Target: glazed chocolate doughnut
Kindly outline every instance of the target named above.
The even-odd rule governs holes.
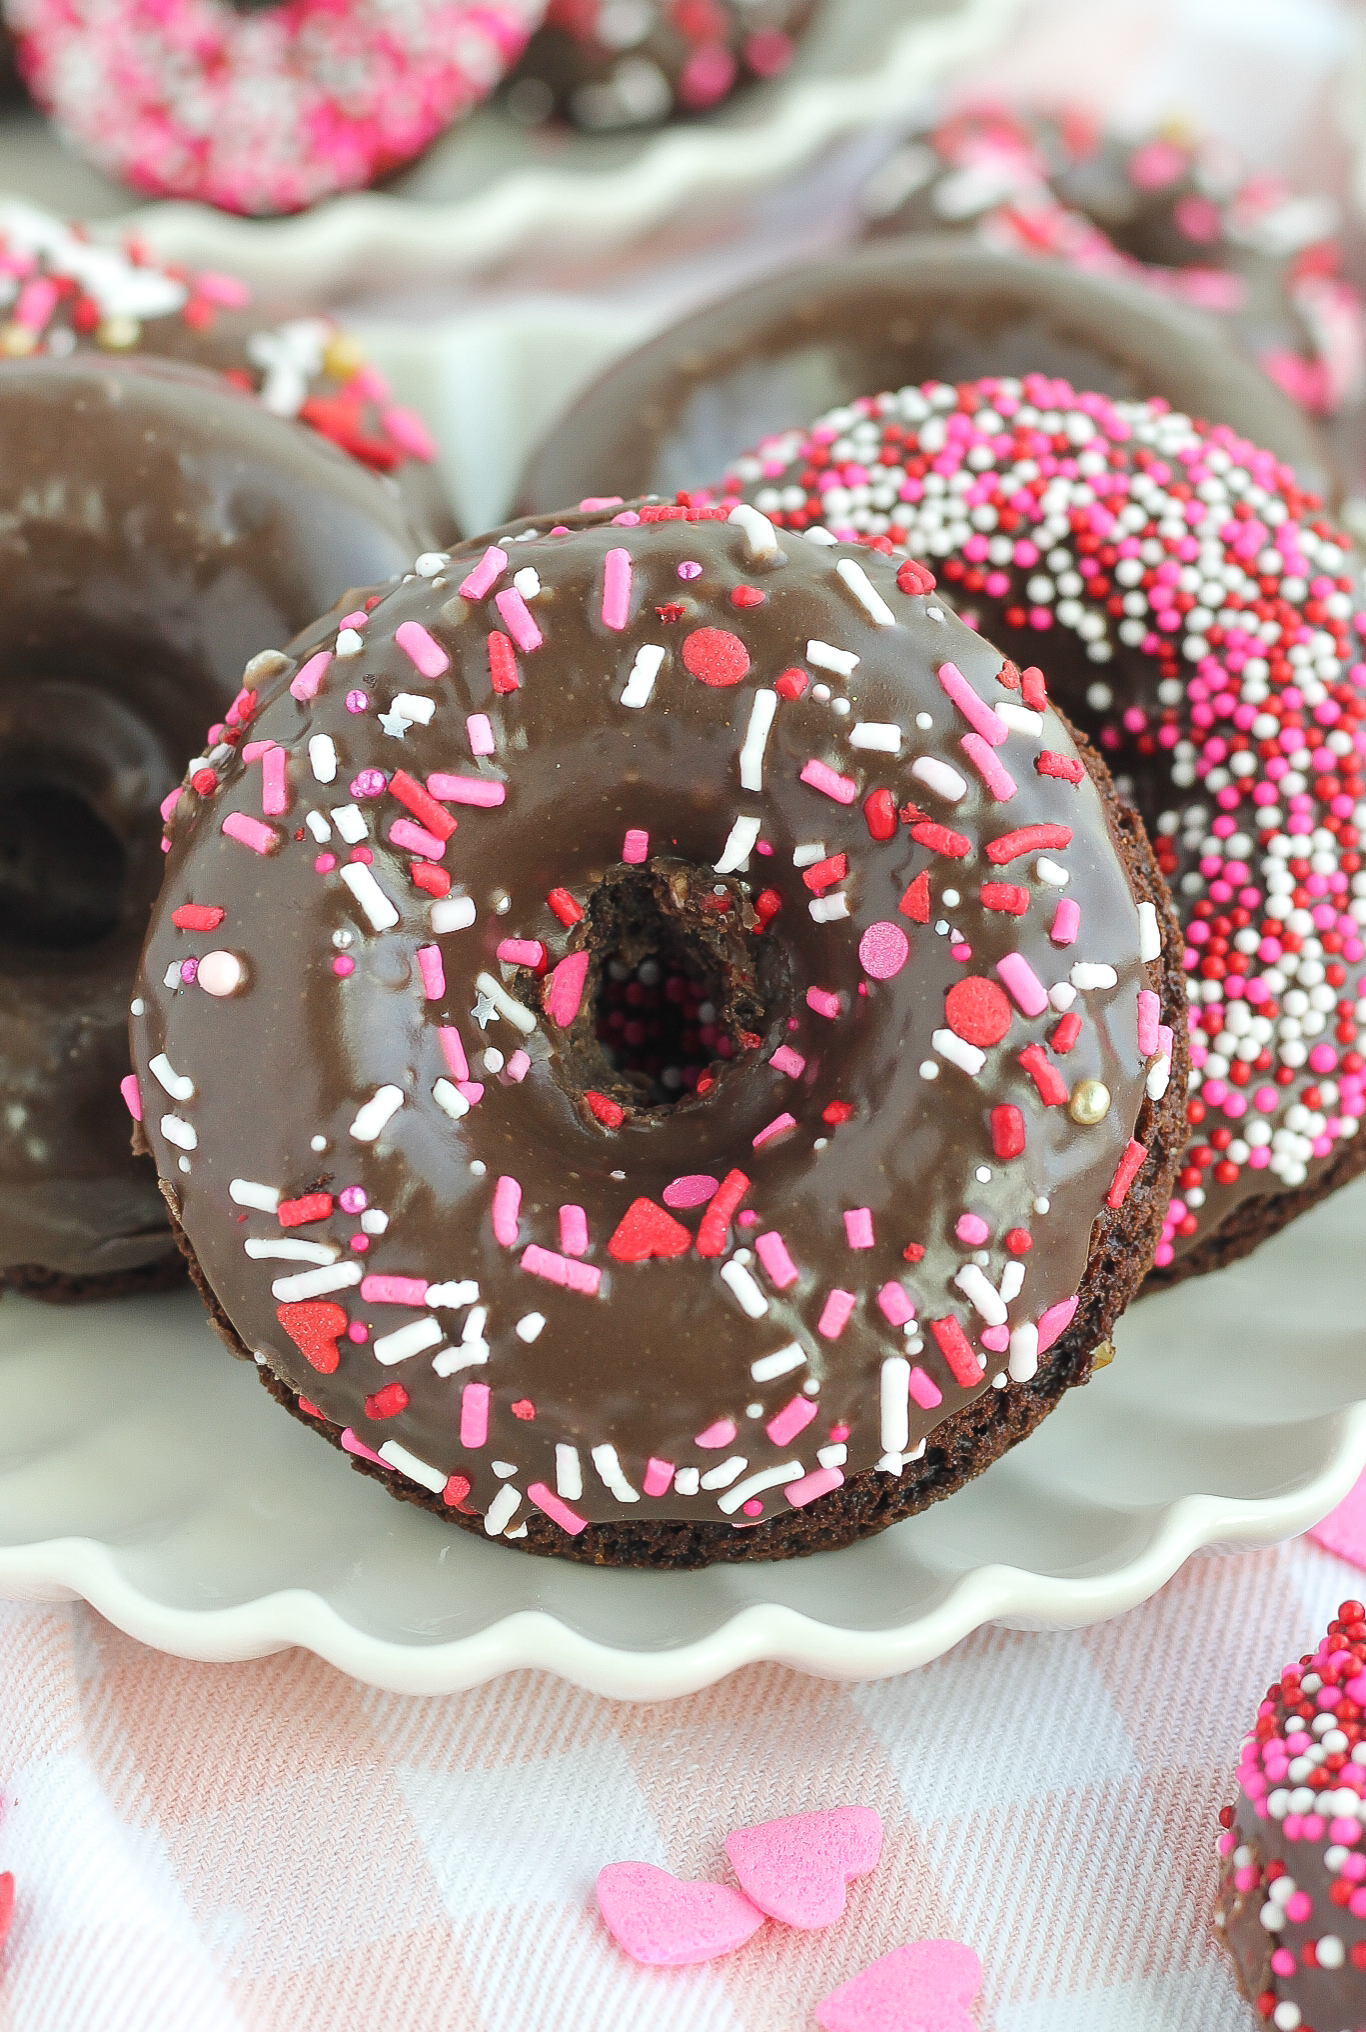
[[[289,428],[205,373],[80,357],[0,365],[0,1061],[0,1281],[69,1298],[148,1281],[172,1267],[176,1258],[151,1166],[133,1157],[119,1084],[126,1071],[126,1020],[134,967],[161,874],[159,807],[213,721],[229,712],[247,658],[282,641],[352,581],[371,581],[409,561],[412,540],[399,505],[372,477],[311,434]]]
[[[1153,289],[1224,319],[1240,344],[1297,404],[1324,421],[1347,492],[1366,495],[1366,325],[1360,293],[1344,275],[1338,209],[1327,194],[1304,195],[1266,173],[1250,174],[1227,143],[1161,131],[1137,141],[1104,135],[1092,116],[1079,108],[1050,115],[988,106],[965,109],[907,143],[883,164],[862,194],[875,233],[969,230],[990,247],[1060,259],[1096,273],[1130,273]]]
[[[785,526],[829,528],[932,557],[951,595],[1020,661],[1045,650],[1056,696],[1110,757],[1153,837],[1186,931],[1185,966],[1201,1006],[1192,1010],[1191,1141],[1157,1261],[1159,1279],[1217,1266],[1237,1256],[1366,1166],[1361,1028],[1366,1022],[1366,883],[1359,846],[1366,821],[1366,669],[1361,586],[1351,547],[1282,463],[1223,427],[1200,426],[1156,403],[1116,405],[1039,376],[1025,380],[931,387],[866,400],[768,445],[736,467],[725,493],[751,497]]]
[[[237,278],[218,272],[196,272],[158,265],[142,247],[92,240],[83,229],[16,199],[0,201],[0,293],[7,315],[0,325],[0,355],[16,359],[44,354],[61,359],[88,349],[115,356],[164,358],[222,373],[235,386],[255,393],[273,414],[302,422],[398,488],[412,525],[431,544],[450,541],[456,530],[436,463],[437,443],[417,413],[393,401],[389,388],[353,336],[322,315],[300,316],[271,325],[251,311],[251,290]]]
[[[882,387],[1041,371],[1117,397],[1164,396],[1177,410],[1231,425],[1294,467],[1302,483],[1321,492],[1331,478],[1321,443],[1306,417],[1204,317],[1128,281],[984,249],[959,237],[908,237],[795,268],[694,313],[614,366],[574,404],[534,457],[520,485],[520,506],[530,513],[553,512],[561,502],[610,491],[626,497],[704,488],[759,439]]]
[[[1219,1811],[1221,1880],[1214,1922],[1217,1936],[1230,1954],[1240,1990],[1262,2023],[1284,2032],[1332,2032],[1366,2023],[1366,1881],[1361,1844],[1366,1817],[1366,1610],[1358,1600],[1344,1601],[1316,1651],[1286,1665],[1268,1690],[1242,1748],[1235,1802]]]
[[[537,125],[553,117],[566,118],[579,128],[599,132],[659,125],[673,116],[702,113],[726,99],[743,82],[776,77],[788,68],[795,53],[795,42],[814,13],[815,0],[550,0],[543,25],[535,32],[510,78],[505,96],[509,112],[523,125]]]
[[[305,637],[254,703],[250,740],[180,798],[133,1009],[132,1042],[144,1129],[218,1327],[272,1389],[402,1495],[481,1531],[582,1560],[665,1565],[798,1553],[874,1531],[954,1488],[1030,1428],[1089,1367],[1152,1257],[1179,1148],[1184,1065],[1179,941],[1154,863],[1095,757],[1048,706],[1038,670],[1016,671],[927,593],[929,574],[851,549],[777,537],[763,516],[646,505],[618,513],[589,504],[548,530],[515,525]]]

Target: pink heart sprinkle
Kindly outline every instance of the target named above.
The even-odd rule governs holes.
[[[599,1874],[596,1887],[598,1905],[605,1924],[613,1939],[637,1962],[651,1966],[681,1966],[710,1960],[742,1946],[764,1924],[764,1915],[742,1893],[722,1884],[680,1881],[666,1871],[644,1863],[626,1862],[606,1866]]]
[[[832,1993],[816,2007],[815,2018],[823,2032],[976,2032],[965,2007],[980,1989],[983,1969],[975,1952],[954,1941],[934,1940],[907,1944],[888,1953]]]
[[[844,1807],[787,1817],[730,1833],[724,1846],[744,1893],[767,1914],[793,1926],[810,1929],[831,1925],[844,1912],[847,1882],[873,1871],[881,1855],[882,1829],[878,1813],[862,1807]]]

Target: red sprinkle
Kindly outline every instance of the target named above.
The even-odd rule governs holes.
[[[1012,1104],[1002,1104],[991,1108],[990,1123],[993,1153],[999,1160],[1009,1160],[1022,1154],[1026,1146],[1026,1134],[1024,1118],[1020,1109]]]
[[[774,689],[781,698],[793,700],[802,696],[810,682],[807,673],[799,667],[792,667],[785,671],[775,680]]]
[[[594,1117],[607,1128],[614,1129],[618,1128],[624,1119],[624,1110],[619,1104],[598,1092],[587,1090],[584,1097]]]
[[[821,1119],[829,1126],[837,1127],[852,1118],[855,1113],[853,1105],[843,1101],[836,1100],[827,1104],[823,1110]]]
[[[451,886],[451,877],[447,872],[431,863],[418,860],[410,864],[409,873],[415,885],[424,891],[436,897],[446,896]]]
[[[1131,1138],[1120,1159],[1110,1188],[1106,1196],[1106,1204],[1113,1209],[1122,1205],[1135,1178],[1145,1162],[1148,1152],[1147,1147]]]
[[[915,1264],[923,1260],[925,1253],[924,1246],[914,1242],[906,1245],[903,1251],[903,1257],[908,1263]]]
[[[1035,758],[1035,770],[1042,776],[1062,779],[1074,785],[1080,785],[1085,774],[1084,766],[1079,759],[1067,757],[1052,751],[1043,750]]]
[[[1045,1106],[1065,1105],[1069,1098],[1069,1090],[1061,1075],[1046,1057],[1043,1048],[1037,1043],[1031,1043],[1019,1056],[1019,1062],[1034,1081]]]
[[[468,1478],[461,1474],[455,1473],[448,1478],[443,1494],[443,1502],[448,1506],[464,1510],[471,1488],[471,1484]]]
[[[934,852],[957,858],[965,856],[971,851],[971,843],[969,839],[933,821],[925,820],[911,826],[911,838]]]
[[[1010,1253],[1018,1255],[1027,1253],[1033,1247],[1032,1238],[1026,1229],[1016,1228],[1009,1231],[1005,1238],[1005,1246]]]
[[[823,895],[825,891],[843,881],[847,873],[847,856],[842,853],[829,857],[804,869],[802,873],[803,883],[817,896]]]
[[[529,1422],[535,1419],[535,1405],[530,1399],[521,1399],[513,1402],[510,1407],[513,1416],[524,1422]]]
[[[749,652],[741,639],[730,631],[709,627],[691,631],[683,642],[682,660],[689,673],[711,688],[727,688],[740,682],[751,670]]]
[[[953,984],[945,995],[945,1020],[954,1034],[976,1047],[985,1049],[999,1042],[1009,1029],[1012,1021],[1012,1010],[1008,996],[998,984],[982,976],[967,976]]]
[[[347,1315],[341,1306],[330,1300],[308,1300],[277,1304],[277,1320],[314,1370],[323,1374],[335,1373],[341,1357],[335,1342],[348,1326]]]
[[[215,930],[224,921],[225,911],[222,907],[184,904],[172,912],[172,922],[179,929],[205,932]]]
[[[1043,712],[1047,704],[1047,695],[1042,671],[1038,667],[1030,666],[1021,671],[1021,688],[1024,702],[1032,711]]]
[[[404,1385],[396,1380],[386,1385],[365,1400],[365,1415],[369,1420],[379,1421],[395,1416],[408,1407],[409,1395]]]
[[[732,605],[739,609],[750,609],[764,603],[766,596],[760,589],[742,583],[733,590],[730,596]]]
[[[277,1208],[277,1216],[281,1227],[286,1228],[309,1224],[330,1217],[333,1207],[333,1198],[330,1193],[318,1191],[290,1201],[281,1202]]]
[[[607,1243],[608,1254],[622,1263],[642,1262],[652,1258],[672,1259],[688,1253],[692,1244],[691,1232],[669,1213],[647,1197],[639,1197],[630,1205]]]
[[[1071,1050],[1081,1033],[1082,1023],[1080,1016],[1073,1011],[1066,1014],[1055,1027],[1049,1039],[1050,1048],[1058,1055],[1064,1055]]]
[[[584,914],[582,909],[570,892],[562,887],[555,887],[547,895],[546,902],[553,913],[561,923],[567,927],[581,920]]]
[[[899,906],[900,912],[917,923],[928,924],[930,916],[930,905],[928,871],[922,871],[907,888],[901,899]]]
[[[897,586],[905,595],[918,596],[926,594],[934,589],[936,582],[934,574],[922,564],[913,560],[908,560],[900,566],[897,575]]]
[[[515,656],[510,638],[500,631],[492,631],[488,637],[488,651],[492,688],[496,694],[509,694],[520,688],[520,683]]]
[[[897,829],[897,806],[891,791],[885,788],[879,788],[871,792],[864,800],[863,811],[869,834],[876,841],[884,842],[894,837]]]
[[[210,796],[217,788],[217,778],[213,769],[207,767],[194,771],[190,780],[192,788],[202,797]]]
[[[1029,893],[1023,886],[1003,883],[983,883],[980,892],[980,900],[985,909],[1020,916],[1027,911],[1029,903]]]
[[[930,1322],[931,1330],[956,1382],[963,1388],[975,1388],[981,1383],[982,1369],[958,1319],[952,1315]]]
[[[702,1218],[697,1237],[697,1252],[704,1257],[715,1257],[723,1253],[731,1220],[748,1190],[750,1181],[743,1172],[733,1168],[726,1176],[708,1204]]]
[[[1026,853],[1037,850],[1062,850],[1070,846],[1073,836],[1072,829],[1063,825],[1043,823],[1020,828],[986,844],[987,858],[996,866],[1004,865]]]
[[[457,821],[427,790],[404,771],[398,770],[390,780],[389,790],[427,830],[441,840],[448,839],[457,828]]]
[[[680,602],[668,602],[655,607],[656,616],[665,624],[672,624],[682,620],[686,611],[684,604]]]
[[[754,909],[762,925],[766,925],[778,914],[782,907],[782,900],[780,894],[772,888],[766,888],[755,898]]]
[[[1017,692],[1020,688],[1020,671],[1011,659],[1005,659],[997,673],[996,680],[1002,687]]]

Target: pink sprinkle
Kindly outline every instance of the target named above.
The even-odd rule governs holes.
[[[683,581],[691,581],[701,576],[702,568],[701,564],[692,560],[686,560],[677,567],[677,576]]]
[[[554,1023],[561,1029],[566,1029],[575,1021],[579,1011],[589,963],[589,953],[583,951],[571,954],[557,964],[551,975],[545,1006]]]
[[[1054,1343],[1070,1323],[1078,1307],[1080,1297],[1074,1296],[1047,1309],[1040,1318],[1038,1324],[1038,1353],[1042,1353]]]
[[[365,1344],[369,1336],[369,1329],[363,1322],[353,1321],[346,1329],[347,1338],[354,1344],[361,1345]]]
[[[948,696],[970,722],[979,738],[997,748],[1007,740],[1009,730],[1006,722],[981,699],[953,662],[945,662],[937,672],[938,680]]]
[[[409,658],[422,677],[432,681],[444,674],[449,668],[449,657],[421,623],[409,620],[399,625],[395,633],[394,642]]]
[[[787,1289],[798,1280],[799,1273],[780,1234],[776,1231],[767,1231],[756,1238],[754,1250],[773,1284],[779,1291]]]
[[[136,1076],[130,1072],[120,1082],[120,1092],[130,1115],[135,1122],[140,1122],[143,1118],[140,1091]]]
[[[900,927],[887,919],[872,924],[863,932],[858,949],[859,962],[871,979],[886,980],[895,977],[905,965],[909,954],[909,940]]]
[[[661,1196],[666,1206],[674,1210],[683,1210],[700,1205],[711,1199],[717,1191],[719,1181],[715,1177],[707,1174],[690,1174],[677,1177],[665,1187]]]
[[[806,991],[806,1002],[813,1012],[832,1020],[839,1016],[841,1007],[840,998],[837,992],[811,987]]]
[[[392,1275],[372,1275],[363,1278],[360,1290],[361,1299],[366,1303],[419,1307],[425,1304],[428,1285],[426,1279]]]
[[[987,1223],[979,1216],[966,1211],[959,1218],[955,1227],[956,1238],[966,1247],[980,1248],[988,1241],[990,1231]]]
[[[845,805],[851,804],[857,796],[857,783],[852,779],[842,776],[826,764],[812,757],[804,765],[800,773],[800,780],[825,794],[838,803]]]
[[[362,714],[367,710],[369,702],[367,694],[363,690],[353,689],[348,691],[345,702],[347,711],[353,714]]]
[[[340,1435],[340,1444],[346,1452],[370,1461],[390,1471],[390,1464],[386,1462],[374,1451],[358,1439],[353,1429],[346,1427]]]
[[[362,609],[358,609],[342,617],[338,625],[339,629],[346,628],[359,631],[365,629],[371,616]]]
[[[23,284],[13,314],[14,321],[31,332],[42,332],[50,320],[58,300],[58,289],[55,280],[48,276],[35,276]]]
[[[243,813],[231,812],[222,819],[221,828],[222,833],[262,855],[271,853],[278,844],[279,837],[275,829]]]
[[[543,944],[539,941],[511,938],[500,941],[496,951],[496,957],[501,962],[514,965],[533,967],[539,966],[546,956]]]
[[[301,702],[312,699],[318,693],[327,670],[332,660],[332,652],[324,650],[316,653],[305,662],[292,680],[289,688],[292,697]]]
[[[239,751],[243,764],[249,766],[277,745],[270,739],[262,739],[246,743]]]
[[[586,1521],[543,1483],[537,1482],[529,1485],[527,1491],[528,1499],[570,1535],[574,1536],[586,1528]]]
[[[163,822],[168,822],[183,793],[183,786],[175,786],[162,801],[159,808]]]
[[[654,1498],[660,1497],[667,1493],[672,1484],[675,1469],[674,1464],[650,1456],[643,1480],[643,1490],[646,1496]]]
[[[348,977],[354,970],[355,962],[349,955],[339,955],[332,960],[332,970],[336,976],[343,979]]]
[[[411,409],[396,405],[389,405],[383,409],[380,420],[387,435],[401,450],[422,463],[433,463],[438,455],[438,444],[425,424]]]
[[[994,798],[1001,802],[1008,801],[1016,794],[1018,786],[983,737],[975,732],[962,737],[960,746],[977,769]]]
[[[1025,1016],[1036,1017],[1048,1009],[1047,993],[1027,960],[1017,951],[1003,956],[996,966],[996,972]]]
[[[870,1208],[845,1210],[843,1217],[849,1247],[856,1250],[873,1248],[874,1244],[873,1222]]]
[[[796,1125],[795,1118],[789,1113],[783,1112],[752,1138],[752,1147],[758,1148]]]
[[[1158,995],[1150,990],[1141,990],[1137,997],[1137,1038],[1139,1051],[1146,1058],[1157,1052],[1159,1048],[1159,1029],[1160,1001]]]
[[[460,1443],[466,1449],[475,1450],[483,1447],[487,1439],[490,1386],[472,1381],[463,1387],[461,1400]]]
[[[531,1063],[530,1057],[524,1050],[518,1049],[508,1059],[505,1068],[506,1078],[514,1083],[520,1083],[530,1069]]]
[[[545,1280],[585,1295],[597,1296],[601,1282],[601,1271],[595,1267],[578,1263],[532,1243],[524,1251],[519,1263],[522,1269]]]
[[[251,291],[248,285],[235,276],[216,271],[198,271],[194,277],[194,288],[196,294],[221,307],[239,309],[247,307],[251,301]]]
[[[783,1493],[789,1504],[794,1508],[800,1508],[841,1486],[844,1480],[842,1470],[833,1467],[817,1470],[784,1486]]]
[[[493,808],[503,805],[506,797],[506,785],[496,780],[435,772],[426,777],[426,787],[430,795],[436,799],[469,806]]]
[[[518,1239],[518,1215],[522,1194],[520,1183],[512,1176],[504,1175],[497,1179],[492,1202],[492,1222],[495,1239],[502,1247],[514,1247]]]
[[[767,1435],[775,1447],[786,1448],[817,1416],[817,1406],[811,1399],[802,1395],[796,1395],[766,1425]]]
[[[459,1081],[457,1085],[457,1089],[470,1107],[474,1107],[482,1100],[484,1092],[484,1086],[480,1083],[468,1081]]]
[[[456,1082],[466,1082],[469,1078],[469,1067],[460,1034],[454,1027],[444,1026],[438,1031],[446,1062]]]
[[[618,631],[624,629],[628,623],[632,580],[630,553],[623,548],[615,548],[607,552],[604,567],[604,585],[602,603],[602,619],[605,626]]]
[[[495,751],[495,741],[489,717],[482,713],[467,715],[466,726],[472,754],[476,756],[492,755]]]
[[[877,1302],[884,1315],[893,1327],[900,1327],[916,1317],[916,1309],[901,1285],[890,1280],[882,1286],[877,1295]]]
[[[1171,1026],[1158,1025],[1156,1051],[1170,1060],[1173,1054],[1174,1044],[1174,1035]]]
[[[942,1393],[927,1373],[917,1364],[911,1369],[908,1386],[910,1397],[923,1409],[929,1410],[938,1406],[942,1401]]]
[[[823,1337],[831,1339],[839,1338],[857,1302],[855,1294],[836,1288],[831,1290],[827,1297],[817,1324],[817,1331]]]
[[[587,1251],[589,1239],[585,1210],[581,1207],[573,1204],[563,1204],[559,1209],[559,1224],[560,1248],[565,1256],[576,1258],[583,1256]]]
[[[437,1002],[445,997],[446,987],[441,950],[435,944],[417,948],[416,957],[424,988],[425,999]]]
[[[1075,942],[1080,924],[1080,907],[1074,899],[1064,898],[1058,902],[1049,936],[1052,942],[1060,946],[1068,946]]]
[[[520,592],[512,588],[500,592],[496,597],[495,604],[517,646],[525,652],[531,652],[541,646],[543,638]]]
[[[460,585],[458,591],[462,597],[472,600],[483,599],[507,566],[508,560],[506,552],[495,544],[486,550],[479,564],[473,568]]]
[[[368,1206],[368,1196],[364,1188],[357,1186],[348,1186],[339,1194],[339,1202],[344,1211],[354,1215],[363,1212]]]
[[[794,1079],[799,1077],[804,1069],[805,1059],[784,1043],[772,1055],[769,1062],[776,1069]]]
[[[708,1450],[718,1450],[727,1446],[735,1439],[737,1429],[733,1421],[726,1419],[716,1421],[696,1436],[694,1443],[701,1448]]]
[[[389,829],[388,838],[395,845],[404,850],[416,853],[431,861],[439,861],[444,857],[446,842],[431,833],[413,820],[406,818],[399,818],[393,821]]]
[[[589,496],[580,500],[577,507],[584,512],[596,512],[611,507],[621,507],[623,496],[595,497]],[[561,526],[561,534],[569,531]]]

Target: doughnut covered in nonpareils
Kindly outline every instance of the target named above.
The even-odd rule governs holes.
[[[802,1551],[876,1530],[975,1473],[1078,1381],[1147,1266],[1167,1199],[1184,1076],[1180,979],[1161,879],[1094,756],[1050,707],[1040,671],[1013,667],[941,605],[928,572],[844,545],[781,536],[752,508],[709,512],[649,503],[512,528],[418,572],[311,633],[251,703],[248,739],[184,791],[169,819],[167,876],[144,955],[132,1040],[144,1128],[217,1325],[278,1394],[399,1492],[483,1531],[577,1558],[671,1564]]]

